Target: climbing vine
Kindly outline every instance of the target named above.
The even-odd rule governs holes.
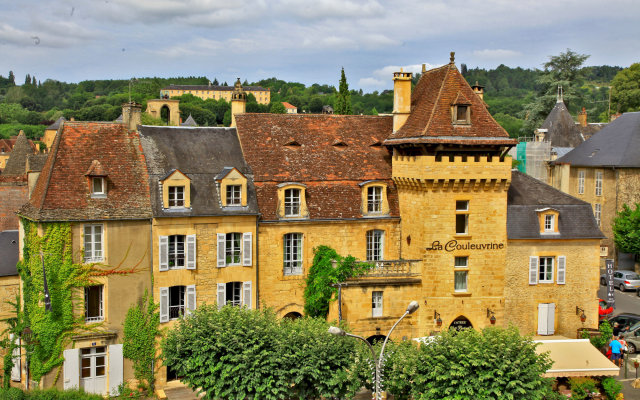
[[[306,280],[306,285],[304,293],[304,301],[305,299],[304,311],[307,316],[327,318],[330,302],[339,289],[333,285],[337,283],[343,282],[349,278],[360,276],[373,267],[373,264],[357,262],[353,256],[341,257],[333,248],[322,245],[314,248],[314,257],[313,262]],[[332,260],[337,260],[336,268],[333,267]]]
[[[24,327],[24,323],[23,316],[20,305],[20,297],[16,296],[15,302],[9,301],[8,302],[13,308],[13,316],[2,321],[6,323],[7,327],[2,333],[3,337],[0,341],[0,346],[4,349],[5,353],[3,359],[2,388],[10,388],[10,380],[11,374],[14,364],[13,352],[18,346],[18,340],[11,340],[12,334],[14,338],[18,338]]]

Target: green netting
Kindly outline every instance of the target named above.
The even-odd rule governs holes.
[[[519,162],[517,166],[518,170],[523,173],[526,173],[526,147],[527,143],[525,142],[520,142],[522,143],[518,143],[516,150],[517,150],[517,158],[516,158]]]

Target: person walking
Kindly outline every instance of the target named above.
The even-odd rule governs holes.
[[[622,367],[621,366],[622,345],[619,340],[618,342],[618,338],[617,336],[613,336],[613,340],[611,341],[609,345],[611,350],[611,359],[618,367]]]

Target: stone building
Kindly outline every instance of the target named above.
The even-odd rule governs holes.
[[[7,319],[15,317],[15,308],[11,303],[16,304],[16,297],[19,296],[20,278],[16,266],[19,254],[19,235],[18,230],[9,230],[0,232],[0,295],[0,332],[4,332],[9,326],[6,322]],[[14,382],[20,382],[20,372],[21,368],[20,361],[20,356],[13,357],[14,368],[11,371],[11,376],[6,378]],[[0,368],[4,368],[4,357],[6,349],[0,347]]]
[[[204,100],[208,99],[212,99],[216,100],[223,99],[229,102],[232,100],[232,94],[234,90],[234,86],[226,86],[207,84],[209,85],[176,85],[172,84],[161,89],[160,96],[164,98],[168,98],[180,96],[184,94],[191,94]],[[246,92],[254,95],[258,104],[268,105],[270,102],[270,89],[258,86],[245,86],[244,88]]]

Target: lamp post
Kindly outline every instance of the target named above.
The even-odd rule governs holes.
[[[375,352],[371,344],[367,340],[360,336],[351,334],[338,327],[332,326],[328,329],[329,333],[339,336],[347,336],[359,339],[365,342],[369,348],[372,354],[372,360],[375,364],[375,371],[374,380],[375,390],[373,400],[382,400],[381,385],[381,371],[384,364],[384,351],[389,337],[395,328],[404,317],[415,312],[419,307],[418,301],[412,301],[408,306],[405,312],[395,323],[389,331],[383,343],[379,357],[376,362]]]

